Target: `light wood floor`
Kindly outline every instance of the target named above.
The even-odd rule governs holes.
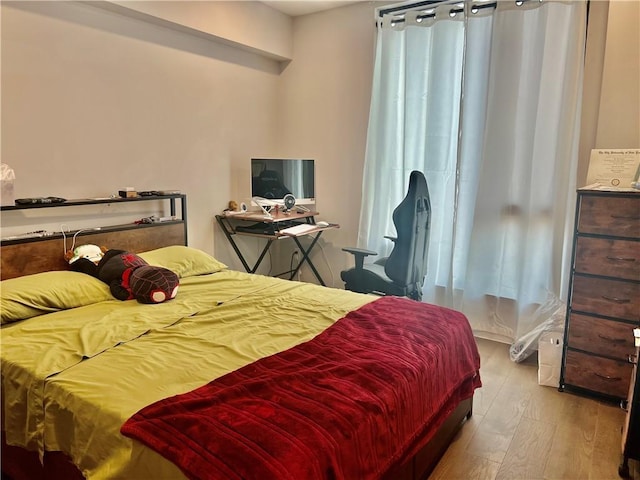
[[[537,384],[538,367],[535,355],[519,365],[509,359],[508,345],[477,339],[481,357],[481,378],[484,386],[475,393],[473,417],[464,425],[429,479],[530,480],[545,479],[620,480],[618,474],[621,446],[621,429],[626,413],[616,406]],[[632,480],[640,480],[640,467],[636,461],[630,461]]]

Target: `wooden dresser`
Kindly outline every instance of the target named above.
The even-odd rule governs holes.
[[[606,192],[582,189],[578,190],[573,251],[560,383],[560,390],[566,388],[585,394],[599,396],[618,401],[627,398],[632,372],[632,365],[629,360],[634,354],[633,329],[640,325],[640,192]]]

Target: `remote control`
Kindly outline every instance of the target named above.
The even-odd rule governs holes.
[[[19,205],[39,204],[61,203],[66,201],[66,199],[58,197],[35,197],[31,198],[27,198],[15,199],[15,203]]]

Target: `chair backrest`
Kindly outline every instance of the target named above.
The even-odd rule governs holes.
[[[429,193],[427,183],[423,173],[418,171],[411,171],[408,189],[406,196],[393,212],[393,220],[396,228],[397,236],[393,249],[385,265],[385,272],[390,279],[401,285],[421,285],[426,274],[431,210]]]
[[[259,196],[270,199],[282,199],[287,194],[291,193],[289,189],[284,184],[278,172],[273,170],[264,170],[259,174],[256,194]]]
[[[285,186],[279,173],[274,170],[263,170],[257,178],[254,177],[255,184],[253,188],[253,193],[259,197],[270,198],[283,198],[288,193],[292,192]]]

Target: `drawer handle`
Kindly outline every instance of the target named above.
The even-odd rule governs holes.
[[[628,362],[634,365],[636,365],[638,362],[638,356],[636,355],[629,354],[628,357]]]
[[[600,334],[598,334],[598,337],[606,341],[616,344],[621,344],[625,343],[625,339],[619,338],[615,338]]]
[[[621,257],[607,256],[606,258],[611,261],[616,261],[635,262],[636,260],[637,259],[630,257]]]
[[[620,304],[630,303],[631,300],[627,298],[622,298],[612,297],[604,295],[602,295],[601,298],[605,299],[605,300]]]
[[[593,374],[600,378],[607,381],[616,382],[620,381],[623,379],[620,377],[612,377],[607,375],[603,375],[596,372]]]
[[[611,214],[610,216],[613,218],[617,219],[621,219],[636,220],[640,219],[640,216],[636,215],[621,215]]]

